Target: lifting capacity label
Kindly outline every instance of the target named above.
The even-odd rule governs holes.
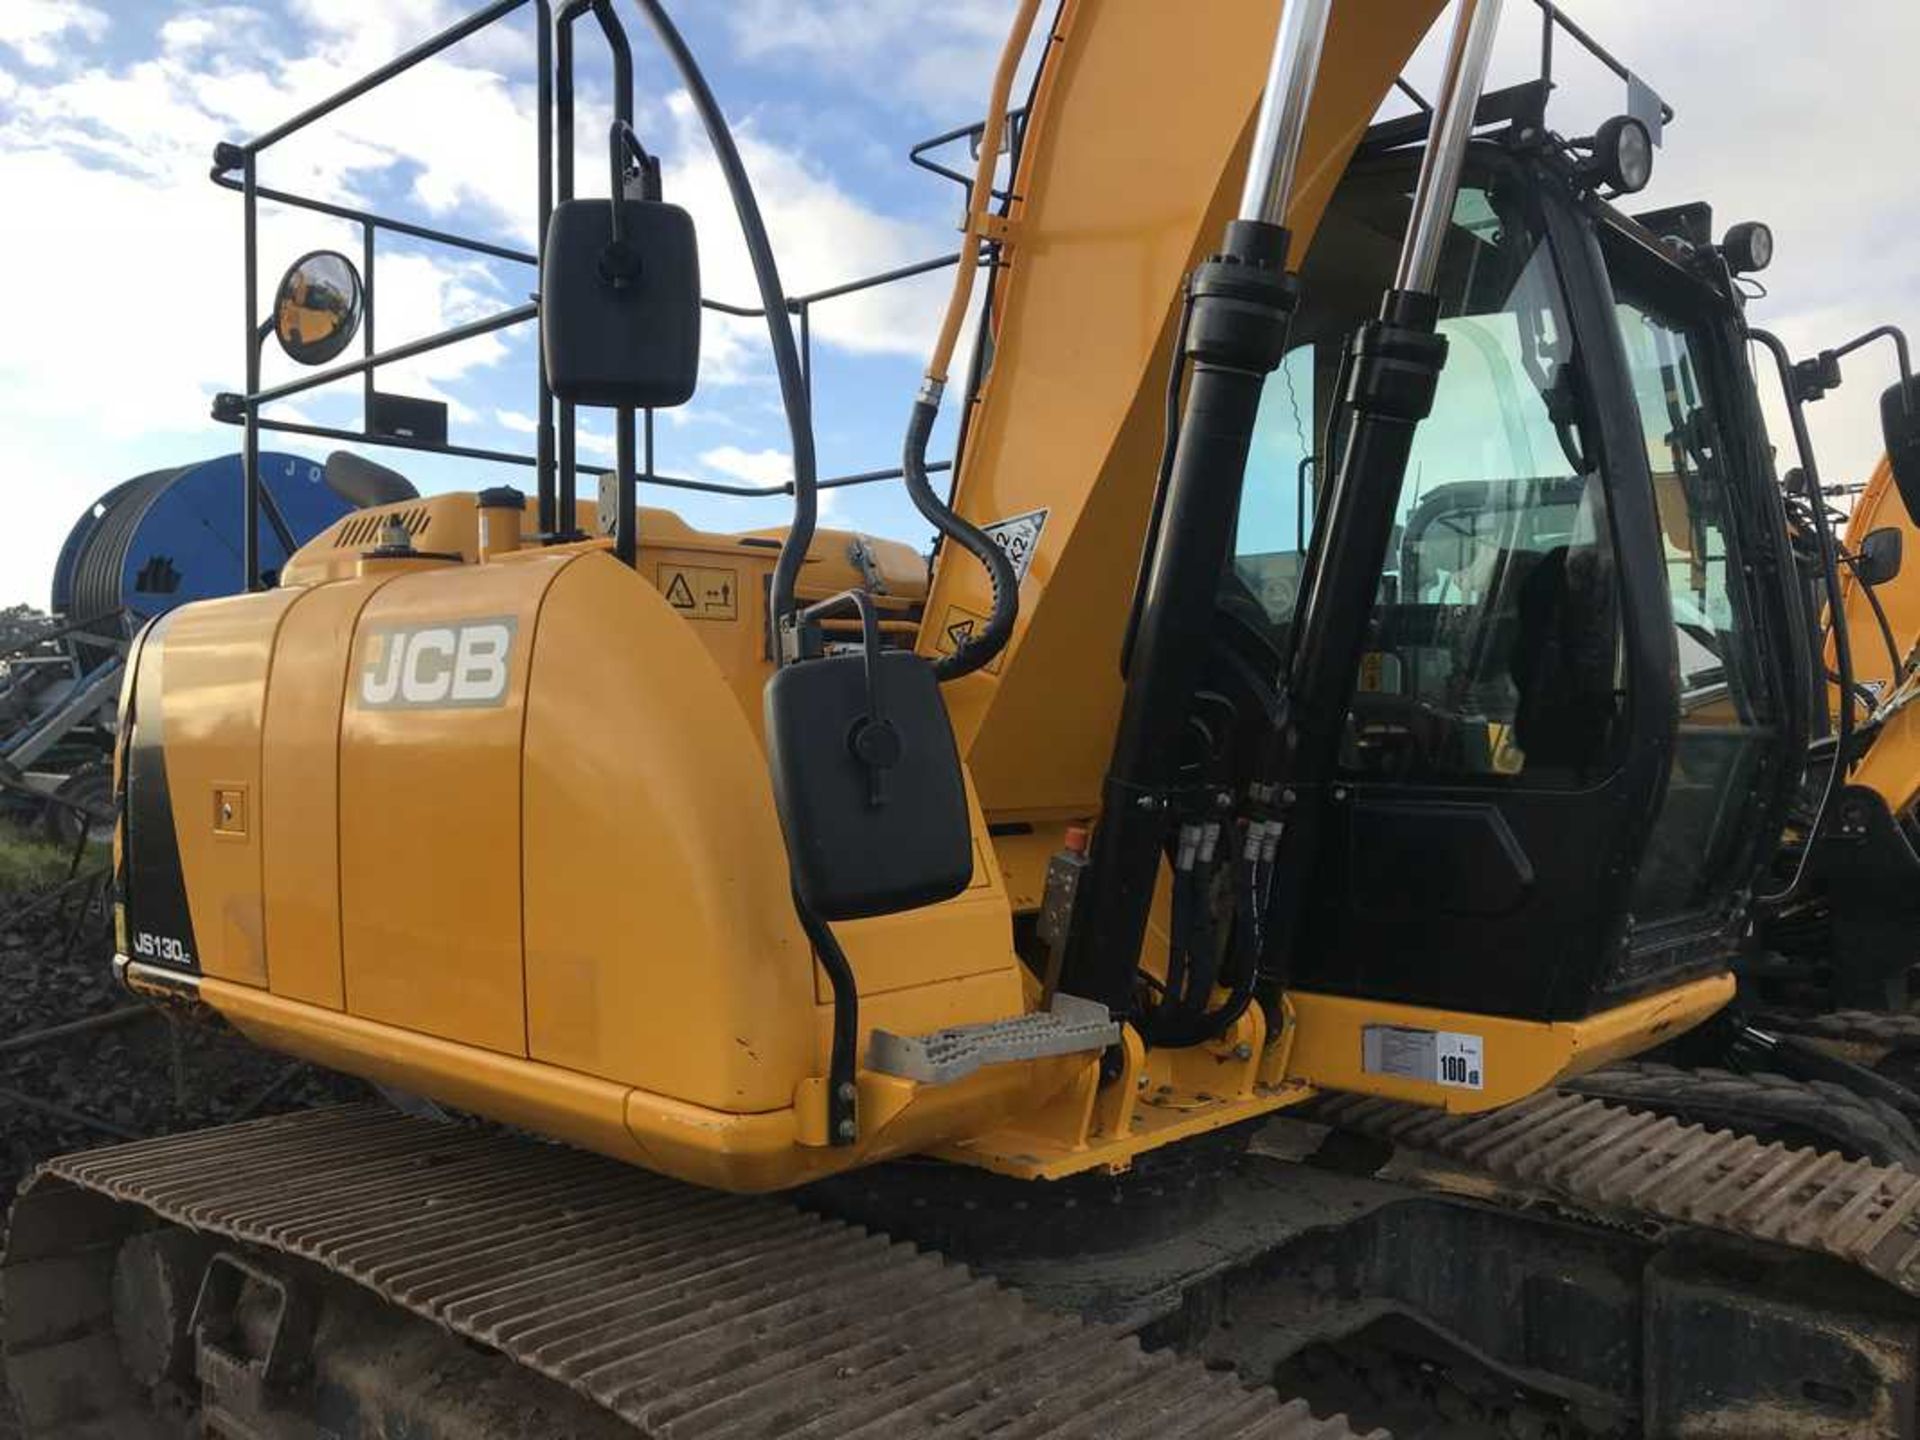
[[[1363,1069],[1368,1072],[1475,1090],[1484,1089],[1483,1037],[1474,1034],[1378,1025],[1363,1028]]]

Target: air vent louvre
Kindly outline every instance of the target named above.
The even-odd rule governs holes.
[[[367,548],[378,544],[382,533],[391,518],[397,517],[411,538],[417,538],[426,530],[430,521],[430,512],[425,506],[416,506],[402,512],[377,512],[352,516],[341,522],[335,536],[334,547],[342,549],[356,549]]]

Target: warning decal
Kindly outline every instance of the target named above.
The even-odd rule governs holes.
[[[935,650],[944,655],[953,655],[987,625],[987,616],[956,605],[949,605],[943,614],[935,638]],[[983,668],[990,673],[999,673],[1003,652]]]
[[[1049,512],[1043,508],[996,522],[982,527],[985,533],[1003,549],[1012,563],[1017,582],[1024,582]]]
[[[738,575],[736,570],[662,563],[657,569],[657,585],[670,605],[689,618],[731,621],[738,618]]]

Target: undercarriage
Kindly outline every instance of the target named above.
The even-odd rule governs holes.
[[[1160,1435],[1311,1437],[1890,1436],[1914,1435],[1920,1315],[1920,1182],[1906,1171],[1555,1091],[1488,1115],[1455,1117],[1383,1101],[1336,1098],[1158,1170],[1042,1188],[941,1166],[903,1166],[791,1200],[717,1195],[484,1125],[407,1118],[373,1106],[339,1107],[67,1157],[46,1165],[15,1206],[5,1270],[7,1371],[30,1435],[432,1436]],[[934,1236],[943,1255],[900,1242]]]

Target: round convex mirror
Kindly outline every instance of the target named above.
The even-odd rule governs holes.
[[[355,337],[361,320],[364,298],[361,276],[350,260],[337,252],[321,250],[304,255],[285,271],[274,301],[274,326],[280,345],[293,360],[304,365],[321,365],[337,357]]]

